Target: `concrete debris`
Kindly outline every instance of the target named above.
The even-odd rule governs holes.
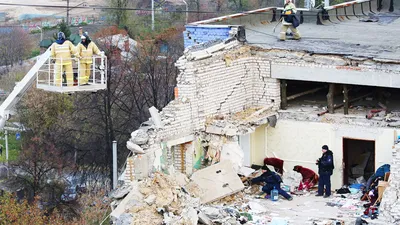
[[[143,202],[143,195],[135,190],[137,190],[139,186],[139,182],[133,182],[131,183],[132,187],[132,191],[130,191],[128,195],[119,203],[117,207],[113,209],[112,213],[110,214],[110,218],[114,221],[118,220],[122,214],[126,213],[129,209],[135,206],[136,207],[141,207],[144,205]]]
[[[277,117],[278,116],[275,115],[271,116],[267,118],[268,120],[269,125],[274,128],[276,125],[277,121]]]
[[[233,168],[236,173],[240,173],[241,168],[243,167],[244,159],[244,153],[237,142],[231,142],[223,145],[222,148],[221,152],[220,161],[221,162],[228,160],[232,163]]]
[[[134,178],[139,180],[142,179],[147,178],[149,174],[150,168],[149,168],[150,166],[148,162],[148,158],[149,154],[138,154],[133,157],[133,162],[134,168],[133,167],[134,173],[133,176],[136,177]]]
[[[254,174],[255,170],[251,168],[243,166],[238,173],[238,174],[242,175],[246,177],[249,177],[253,172]]]
[[[149,136],[146,131],[147,130],[141,129],[140,129],[131,133],[131,137],[130,141],[135,144],[140,145],[146,144],[148,142]]]
[[[267,212],[267,209],[263,206],[256,202],[252,201],[250,201],[249,204],[249,206],[251,210],[252,211],[256,213],[260,213]]]
[[[131,225],[132,219],[133,218],[131,214],[129,213],[125,213],[123,214],[116,220],[115,224],[118,225]]]
[[[206,133],[221,135],[232,136],[240,135],[249,133],[254,132],[255,128],[261,125],[269,123],[272,127],[276,125],[277,116],[276,118],[277,113],[270,107],[265,107],[263,108],[257,107],[255,108],[250,108],[243,111],[232,114],[229,114],[223,117],[222,119],[217,116],[207,119],[206,126]]]
[[[150,195],[145,199],[143,200],[149,205],[153,205],[154,204],[156,200],[156,196],[152,194]]]
[[[110,194],[110,198],[116,199],[120,199],[124,197],[132,190],[132,186],[128,184],[129,185],[125,185],[120,188],[117,189]]]
[[[233,169],[232,163],[228,160],[227,160],[198,171],[193,174],[191,178],[204,192],[200,197],[202,204],[214,201],[235,193],[240,191],[245,188],[242,182],[237,174]]]
[[[284,173],[282,179],[284,185],[288,185],[289,187],[293,187],[298,186],[302,178],[301,174],[294,171],[288,171]]]
[[[150,225],[169,224],[193,225],[197,224],[198,218],[196,208],[200,206],[200,199],[192,193],[189,194],[189,190],[196,190],[193,183],[189,186],[185,187],[180,185],[177,180],[173,175],[168,175],[160,173],[155,173],[153,177],[145,179],[139,182],[133,182],[130,193],[126,196],[112,212],[111,217],[114,222],[123,221],[123,224],[131,224],[135,225],[150,224]],[[125,222],[130,220],[130,223]]]
[[[135,154],[143,154],[145,153],[143,149],[144,148],[142,148],[138,145],[130,141],[127,141],[127,148],[133,152]]]
[[[163,126],[160,114],[159,115],[158,109],[157,109],[153,106],[149,108],[149,113],[150,111],[151,118],[154,123],[155,127],[159,129],[159,128],[163,128]]]
[[[212,225],[213,223],[207,215],[201,211],[198,214],[199,222],[206,225]]]

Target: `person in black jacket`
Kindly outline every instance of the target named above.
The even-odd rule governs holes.
[[[329,150],[328,146],[323,144],[322,149],[322,153],[323,151],[322,157],[318,159],[316,163],[318,166],[319,179],[318,188],[318,194],[315,196],[323,196],[324,194],[324,198],[330,197],[331,193],[331,182],[330,178],[333,173],[334,166],[333,157],[333,152]],[[325,196],[324,193],[324,187],[325,189]]]
[[[294,198],[285,191],[281,189],[280,184],[282,181],[281,177],[276,173],[269,170],[268,167],[264,166],[262,167],[263,173],[263,174],[258,177],[252,179],[250,183],[264,183],[262,190],[264,192],[268,195],[270,195],[271,191],[275,188],[278,192],[281,195],[290,201]]]

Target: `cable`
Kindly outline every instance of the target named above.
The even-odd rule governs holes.
[[[244,29],[248,30],[258,33],[274,38],[274,39],[277,38],[277,35],[274,35],[259,31],[248,28],[246,28]],[[301,39],[315,39],[332,40],[339,40],[339,38],[323,38],[307,37],[301,37]],[[265,43],[259,42],[261,43],[253,42],[247,42],[250,44],[272,44],[270,43]]]
[[[153,10],[156,12],[175,13],[187,13],[185,12],[194,13],[222,13],[220,14],[227,13],[242,13],[246,15],[258,14],[267,15],[269,14],[273,16],[274,12],[257,12],[249,13],[246,11],[241,12],[237,11],[207,11],[185,10],[173,11],[158,9]],[[116,7],[94,6],[75,6],[74,9],[84,9],[103,10],[107,10],[130,11],[152,11],[151,9],[139,8],[134,8],[128,7],[122,8]],[[7,3],[0,3],[0,5],[7,6],[20,6],[31,7],[54,8],[58,8],[65,9],[72,8],[67,6],[45,5],[27,4]],[[355,17],[365,16],[367,15],[362,14],[352,15],[340,14],[335,14],[335,16],[346,16],[350,17],[357,16]],[[385,17],[400,17],[400,15],[385,15]],[[304,17],[314,17],[317,15],[309,15],[305,14],[307,15],[301,15]],[[274,7],[271,7],[271,11]],[[225,15],[228,16],[230,15]]]

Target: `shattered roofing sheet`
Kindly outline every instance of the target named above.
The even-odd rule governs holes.
[[[348,55],[384,59],[400,60],[400,20],[398,16],[400,16],[400,11],[392,13],[387,13],[379,16],[379,22],[360,22],[358,18],[335,24],[329,25],[316,25],[316,23],[304,23],[300,25],[299,29],[303,38],[301,41],[289,40],[282,42],[277,40],[281,26],[277,27],[275,33],[272,32],[276,22],[266,25],[258,25],[254,26],[250,24],[245,24],[246,36],[248,44],[264,48],[270,48],[287,49],[312,52],[312,53]]]

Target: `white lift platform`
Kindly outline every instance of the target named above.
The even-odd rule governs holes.
[[[80,92],[84,91],[91,92],[95,92],[99,90],[103,90],[107,88],[107,58],[103,55],[98,56],[92,56],[92,63],[90,67],[90,71],[89,82],[84,84],[80,83],[81,79],[80,79],[84,72],[80,67],[80,59],[71,58],[73,69],[73,75],[74,79],[73,83],[68,83],[66,79],[65,72],[67,71],[62,71],[62,66],[54,63],[55,59],[49,57],[43,64],[37,72],[37,88],[52,92],[65,93]],[[56,71],[58,65],[62,75],[62,79],[56,80]]]
[[[15,106],[20,99],[33,84],[36,78],[37,88],[52,92],[61,93],[86,92],[94,92],[106,89],[107,87],[107,58],[103,55],[93,57],[90,72],[89,83],[86,85],[80,84],[79,80],[80,76],[79,60],[75,61],[75,59],[72,60],[73,66],[74,82],[70,84],[66,83],[65,78],[58,84],[55,83],[55,63],[52,62],[55,60],[50,57],[50,48],[44,53],[36,58],[37,60],[35,64],[24,77],[20,82],[18,82],[12,91],[0,106],[0,132],[5,125],[5,122],[9,119],[11,115],[15,114]],[[65,74],[63,70],[61,74]]]

